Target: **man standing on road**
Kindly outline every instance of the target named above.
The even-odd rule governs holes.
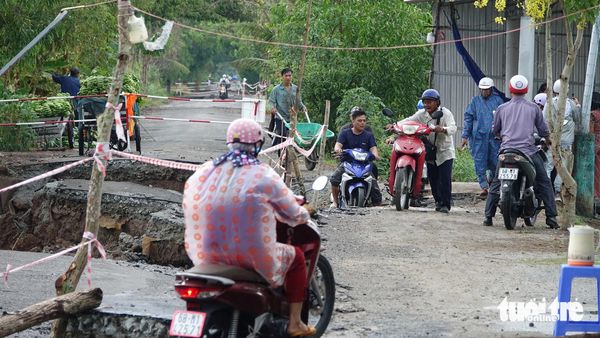
[[[575,124],[572,117],[579,112],[581,106],[576,98],[572,99],[567,97],[562,128],[560,143],[561,156],[565,160],[567,169],[571,174],[573,166],[573,159],[572,146],[574,142],[575,132]],[[552,110],[553,115],[549,116],[549,110],[548,105],[542,110],[546,121],[552,120],[555,121],[558,113],[558,98],[561,88],[560,78],[553,83],[553,94],[554,96],[551,101],[554,109]],[[552,173],[555,164],[554,157],[550,149],[548,149],[547,154],[548,160],[546,163],[546,171],[549,177],[552,177]],[[561,177],[556,172],[556,178],[552,180],[555,196],[560,196],[562,181]]]
[[[288,137],[289,128],[285,126],[285,122],[289,123],[292,109],[296,109],[296,98],[298,87],[292,83],[292,70],[289,68],[285,68],[281,71],[282,83],[274,87],[269,98],[269,110],[274,120],[274,127],[273,132],[281,136]],[[272,145],[274,146],[283,142],[283,138],[274,136]],[[298,105],[305,113],[306,109],[300,97]]]
[[[492,125],[494,112],[498,106],[504,103],[503,99],[499,96],[493,93],[492,88],[494,85],[492,78],[484,77],[479,82],[480,95],[473,97],[465,112],[461,146],[464,148],[468,143],[474,162],[475,171],[482,191],[479,196],[483,199],[487,197],[489,186],[486,173],[489,169],[493,173],[497,165],[497,159],[500,143],[492,133]]]
[[[440,95],[438,91],[434,89],[428,89],[423,92],[421,99],[425,108],[402,121],[416,121],[430,126],[432,132],[429,136],[429,140],[436,148],[435,152],[428,150],[427,157],[436,156],[427,162],[427,174],[429,179],[432,192],[436,205],[435,210],[444,213],[448,213],[451,208],[452,174],[453,159],[455,158],[455,150],[453,136],[456,133],[457,129],[453,115],[449,109],[440,106]]]
[[[556,207],[549,177],[545,173],[543,160],[534,142],[533,134],[537,131],[540,137],[548,138],[549,130],[541,110],[535,103],[528,100],[524,97],[528,90],[528,81],[523,75],[515,75],[510,79],[509,87],[512,97],[510,101],[499,106],[494,117],[493,133],[501,138],[500,153],[505,149],[515,149],[520,151],[531,158],[537,173],[535,177],[534,190],[536,195],[542,199],[545,207],[546,217],[546,224],[551,228],[558,228]],[[498,179],[498,164],[486,202],[484,226],[493,226],[492,219],[495,214],[499,198],[500,181]]]
[[[361,107],[353,107],[350,112],[350,116],[352,121],[352,128],[341,129],[333,151],[337,154],[341,154],[344,149],[351,149],[360,148],[366,151],[370,151],[374,156],[376,160],[382,159],[379,155],[374,135],[369,131],[365,130],[367,122],[366,112]],[[332,190],[333,202],[333,206],[337,208],[339,199],[339,186],[342,180],[342,176],[345,171],[343,164],[340,164],[332,175],[330,179]],[[374,179],[370,197],[373,206],[381,205],[382,197],[377,181]]]

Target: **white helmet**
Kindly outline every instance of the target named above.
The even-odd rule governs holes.
[[[223,74],[222,78],[226,78],[228,76],[225,74]]]
[[[546,93],[540,93],[536,95],[535,94],[534,101],[535,103],[542,106],[545,106],[547,100],[547,96]]]
[[[494,86],[494,83],[492,79],[488,77],[483,77],[479,82],[479,83],[478,87],[481,89],[488,89]]]
[[[553,92],[556,93],[560,93],[561,88],[561,84],[560,79],[559,79],[555,81],[553,85]]]

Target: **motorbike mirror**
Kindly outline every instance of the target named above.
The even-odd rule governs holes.
[[[312,189],[315,191],[320,191],[322,190],[326,187],[329,180],[327,176],[320,176],[314,181],[312,185]]]
[[[433,119],[437,119],[442,117],[443,116],[443,112],[442,110],[439,110],[435,111],[432,115],[431,113],[431,118]]]
[[[383,108],[382,113],[384,115],[391,118],[393,118],[397,115],[392,110],[386,107],[387,108]]]

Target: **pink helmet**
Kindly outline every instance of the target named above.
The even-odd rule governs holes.
[[[249,119],[240,118],[233,121],[229,126],[227,130],[226,141],[227,144],[233,143],[254,144],[260,141],[264,141],[263,137],[262,128],[255,120]]]

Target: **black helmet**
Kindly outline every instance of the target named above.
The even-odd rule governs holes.
[[[71,76],[75,76],[79,75],[80,72],[78,68],[76,67],[71,67],[70,70],[70,74]]]

